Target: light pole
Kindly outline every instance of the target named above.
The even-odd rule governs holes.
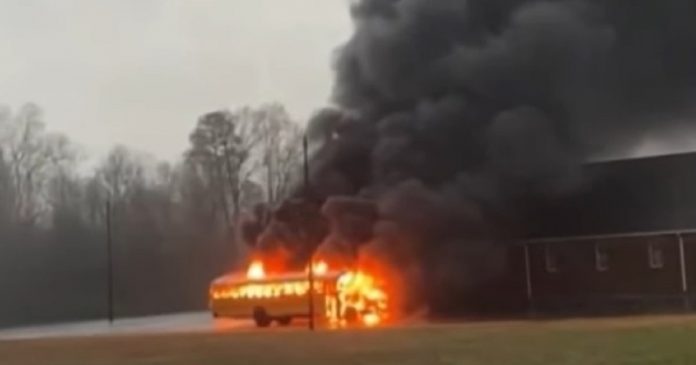
[[[308,306],[309,318],[308,327],[310,331],[315,331],[315,319],[314,296],[314,248],[312,248],[309,256],[308,269],[308,282],[309,286],[308,291]],[[303,160],[304,192],[306,200],[310,198],[309,166],[308,155],[308,141],[306,133],[303,136]]]
[[[114,318],[114,290],[113,266],[112,243],[112,222],[111,201],[109,197],[106,202],[105,212],[106,224],[106,243],[107,265],[106,279],[107,291],[107,317],[110,325],[113,324]]]

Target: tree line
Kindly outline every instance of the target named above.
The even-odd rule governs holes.
[[[106,312],[106,216],[109,201],[112,230],[116,316],[130,316],[204,308],[206,301],[207,285],[214,276],[231,269],[244,254],[244,246],[236,239],[240,220],[260,207],[275,205],[287,195],[299,178],[302,149],[302,133],[281,104],[271,103],[255,108],[249,107],[211,112],[192,122],[189,145],[177,162],[160,161],[124,146],[115,146],[95,167],[88,167],[86,154],[64,134],[48,132],[41,107],[27,103],[16,110],[0,108],[0,289],[3,293],[0,303],[0,325],[103,317]]]

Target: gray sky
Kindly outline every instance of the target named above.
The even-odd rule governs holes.
[[[0,103],[14,107],[31,100],[44,107],[48,129],[65,133],[93,154],[101,155],[113,144],[121,143],[166,159],[177,158],[188,143],[187,137],[199,115],[220,108],[278,100],[286,105],[295,119],[301,122],[316,108],[326,103],[332,84],[331,58],[333,50],[349,37],[351,28],[347,0],[1,0],[0,9]]]

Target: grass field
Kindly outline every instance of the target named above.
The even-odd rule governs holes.
[[[574,320],[538,322],[488,322],[484,323],[415,325],[399,328],[308,333],[300,329],[257,331],[239,333],[166,335],[135,337],[131,336],[18,341],[0,342],[0,365],[113,365],[143,365],[147,364],[198,365],[236,364],[243,365],[326,365],[361,364],[367,365],[458,364],[535,364],[696,364],[696,316],[666,316],[612,319]]]

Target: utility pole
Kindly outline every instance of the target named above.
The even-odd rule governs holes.
[[[308,303],[309,319],[308,326],[310,331],[315,331],[315,319],[314,296],[314,249],[313,247],[309,255],[308,272],[308,281],[309,285],[308,292]],[[303,137],[303,158],[304,184],[305,196],[308,200],[310,197],[309,167],[308,154],[308,141],[306,133]]]
[[[106,275],[107,283],[107,317],[110,325],[113,324],[114,318],[114,305],[113,274],[112,238],[111,207],[111,202],[109,198],[106,203],[106,210],[105,214],[106,220],[106,235],[107,271]]]

